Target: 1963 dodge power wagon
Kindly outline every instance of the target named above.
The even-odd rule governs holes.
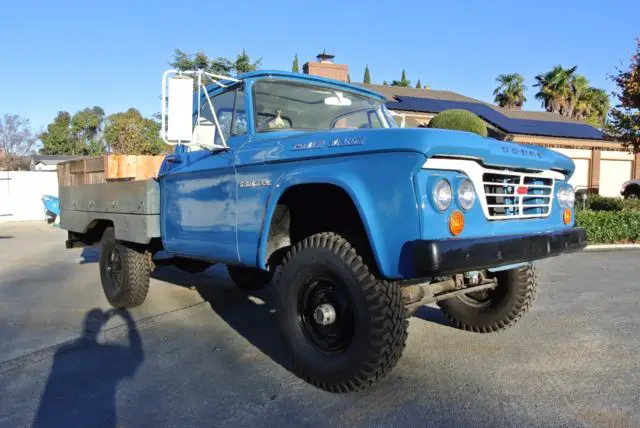
[[[225,264],[236,285],[247,290],[273,284],[279,326],[298,375],[321,388],[336,392],[358,390],[374,384],[394,367],[406,346],[408,317],[421,305],[436,302],[454,327],[485,334],[513,326],[530,307],[536,293],[537,275],[532,261],[584,248],[586,240],[585,230],[574,227],[574,191],[567,181],[575,170],[572,160],[558,153],[534,146],[523,146],[456,131],[399,128],[386,107],[383,97],[362,87],[311,76],[274,71],[258,71],[233,78],[202,73],[168,71],[163,77],[163,137],[176,148],[164,161],[155,180],[93,184],[61,188],[61,227],[70,231],[67,246],[100,245],[100,273],[105,295],[114,308],[127,308],[144,303],[155,254],[162,250],[172,256],[168,261],[189,270],[203,270],[215,263]]]

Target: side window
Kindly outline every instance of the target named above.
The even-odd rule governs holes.
[[[236,91],[236,98],[235,102],[233,123],[231,133],[232,136],[238,135],[247,134],[247,119],[244,100],[244,91],[240,89]]]
[[[375,111],[370,110],[368,111],[359,111],[345,115],[336,120],[333,125],[334,128],[352,129],[373,128],[380,128],[381,126],[379,119]]]
[[[215,110],[217,114],[217,119],[221,129],[219,129],[227,142],[231,136],[244,134],[247,132],[246,119],[246,113],[244,107],[244,92],[240,89],[226,92],[211,98]],[[194,130],[194,138],[198,138],[198,140],[205,143],[209,143],[213,142],[215,128],[215,124],[209,103],[205,101],[201,106],[200,121]],[[215,144],[222,145],[222,140],[220,137],[220,132],[215,132]]]
[[[220,130],[224,136],[225,140],[229,139],[231,135],[231,130],[236,91],[228,91],[214,97],[211,100],[216,111],[218,120],[221,130]],[[219,133],[216,134],[215,144],[222,145],[222,140]]]

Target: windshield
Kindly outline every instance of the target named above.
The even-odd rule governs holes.
[[[267,132],[277,130],[321,130],[338,128],[344,129],[383,128],[395,126],[395,122],[390,124],[383,102],[376,99],[334,89],[286,81],[260,80],[254,84],[254,104],[256,128],[257,132]]]

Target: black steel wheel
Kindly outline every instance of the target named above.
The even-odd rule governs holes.
[[[348,241],[333,233],[321,233],[309,237],[292,247],[275,273],[274,284],[278,307],[277,318],[285,344],[292,356],[294,372],[310,383],[331,392],[347,392],[365,389],[384,377],[396,364],[403,352],[407,337],[407,316],[398,283],[376,279]]]
[[[439,305],[445,317],[454,327],[472,332],[487,333],[503,330],[516,324],[530,308],[536,296],[538,280],[538,274],[536,266],[532,264],[528,264],[523,267],[495,273],[497,285],[494,289],[484,290],[440,301]]]
[[[107,257],[106,268],[106,276],[109,278],[108,285],[110,288],[110,294],[115,295],[120,291],[122,282],[122,275],[123,271],[122,266],[122,259],[117,245],[111,245]]]
[[[101,243],[99,263],[102,287],[106,298],[114,308],[131,308],[141,305],[146,298],[148,292],[150,277],[150,271],[149,254],[143,250],[133,248],[117,241],[112,227],[108,227],[104,232]]]
[[[305,335],[320,351],[329,355],[337,354],[346,350],[352,341],[354,321],[353,308],[353,302],[349,295],[348,290],[340,278],[333,278],[323,275],[311,276],[300,289],[298,296],[298,320]]]

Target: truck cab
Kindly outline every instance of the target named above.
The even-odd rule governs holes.
[[[458,249],[458,245],[477,246],[484,237],[515,236],[517,241],[525,236],[545,247],[541,233],[555,234],[551,241],[561,246],[562,232],[573,228],[572,202],[555,196],[575,198],[567,181],[575,169],[571,160],[553,151],[484,138],[466,132],[398,128],[385,105],[385,98],[360,87],[299,74],[260,71],[241,76],[240,81],[225,87],[206,86],[208,96],[201,94],[199,118],[194,110],[194,139],[207,135],[209,144],[220,144],[223,137],[227,146],[213,151],[205,146],[178,146],[176,153],[167,157],[160,172],[162,241],[167,251],[182,256],[269,270],[269,257],[299,236],[325,230],[363,234],[359,239],[369,244],[367,250],[381,275],[390,280],[453,272],[465,268],[482,268],[534,259],[562,250],[553,245],[548,254],[529,249],[486,252],[468,254],[487,259],[459,266],[460,260],[448,262],[445,254]],[[419,258],[431,253],[436,259],[420,263]],[[452,233],[451,223],[456,221],[460,229]]]
[[[575,166],[566,156],[536,146],[524,146],[458,131],[399,128],[386,106],[384,97],[360,86],[311,76],[275,71],[257,71],[233,78],[203,73],[170,71],[163,77],[163,136],[176,150],[165,158],[155,179],[142,184],[108,183],[62,193],[61,227],[70,230],[70,243],[101,244],[101,280],[108,300],[116,307],[132,307],[144,302],[155,252],[166,250],[178,266],[227,265],[231,279],[243,290],[273,285],[279,329],[293,358],[296,373],[313,384],[335,393],[364,389],[383,377],[396,363],[406,344],[408,316],[420,305],[437,302],[453,326],[475,332],[493,332],[513,326],[532,304],[537,286],[536,260],[582,249],[586,244],[585,230],[574,227],[574,190],[568,183]],[[129,201],[145,200],[144,211],[77,209],[79,195],[94,192]]]

